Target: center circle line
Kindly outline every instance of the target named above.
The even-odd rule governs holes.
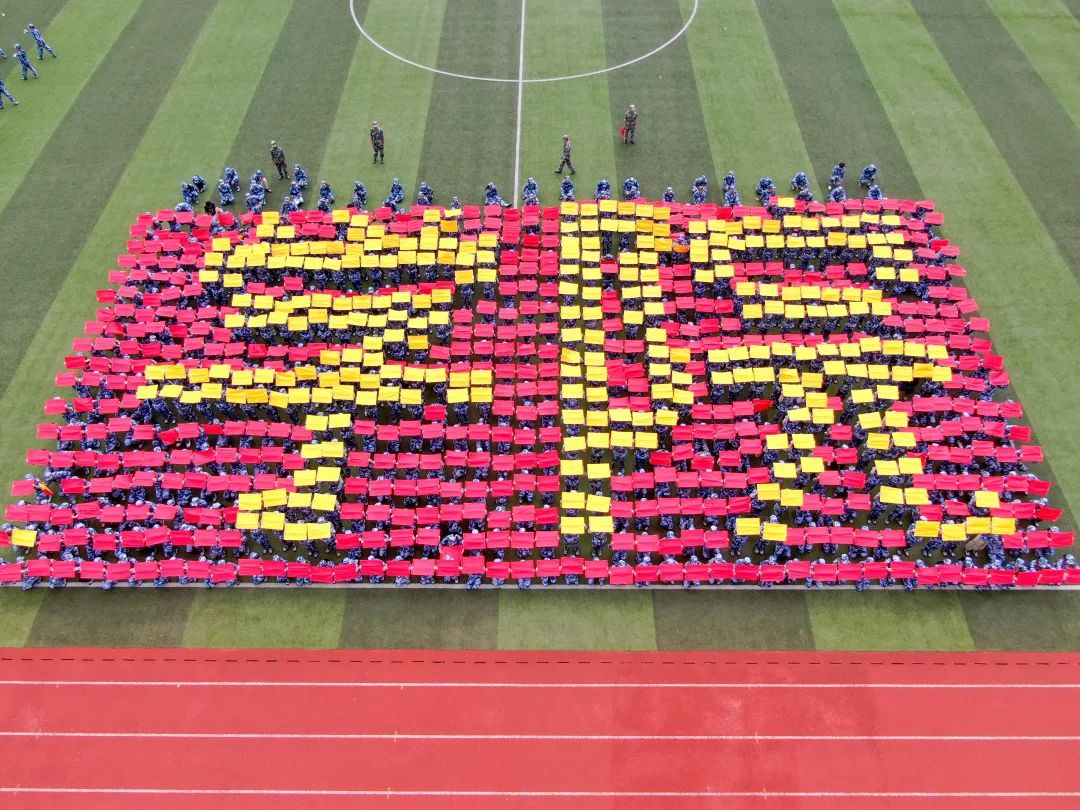
[[[442,69],[419,63],[393,51],[383,45],[366,30],[358,18],[355,8],[355,0],[349,0],[349,11],[355,25],[359,32],[376,48],[389,56],[413,67],[443,76],[476,81],[517,84],[550,83],[585,78],[604,74],[628,67],[651,57],[670,46],[685,33],[695,18],[700,6],[700,0],[693,0],[693,7],[690,14],[680,29],[668,40],[644,54],[616,65],[590,71],[562,76],[535,78],[507,78],[470,75]]]

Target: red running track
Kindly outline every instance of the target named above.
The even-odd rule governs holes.
[[[334,806],[457,807],[908,807],[935,802],[952,807],[1080,807],[1080,655],[988,654],[666,653],[341,652],[343,651],[8,650],[0,655],[0,804],[4,807],[329,807]]]

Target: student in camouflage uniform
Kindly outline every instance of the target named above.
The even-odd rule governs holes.
[[[278,145],[276,141],[272,140],[270,144],[270,155],[273,163],[278,172],[279,179],[290,179],[287,167],[286,156],[282,148]]]
[[[562,141],[562,159],[558,167],[555,171],[555,174],[561,174],[564,167],[568,167],[571,174],[575,174],[576,170],[571,159],[571,143],[568,135],[564,134]]]
[[[384,144],[385,140],[384,133],[376,120],[372,124],[369,134],[373,150],[373,164],[377,162],[384,163]]]
[[[636,125],[638,116],[635,106],[632,103],[624,116],[624,135],[623,139],[624,143],[635,144]]]

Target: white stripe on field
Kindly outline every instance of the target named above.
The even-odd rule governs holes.
[[[524,80],[525,45],[526,17],[526,0],[521,0],[521,13],[519,43],[519,58],[517,86],[515,149],[514,176],[511,199],[511,204],[516,204],[520,179],[521,135]]]
[[[694,734],[583,734],[548,734],[508,733],[496,734],[474,733],[459,734],[445,733],[316,733],[166,732],[33,731],[0,731],[0,738],[80,738],[249,740],[408,741],[572,741],[634,742],[645,741],[770,742],[783,741],[812,742],[902,742],[913,741],[954,742],[1079,742],[1080,736],[1075,735],[799,735],[765,734],[722,735]]]
[[[397,797],[430,798],[470,797],[475,798],[752,798],[765,799],[788,798],[936,798],[947,799],[970,798],[993,799],[1071,799],[1080,798],[1080,791],[778,791],[765,790],[751,791],[610,791],[564,790],[534,791],[436,790],[393,790],[332,789],[184,788],[65,787],[24,787],[0,786],[0,794],[72,794],[181,795],[370,797],[392,798]]]
[[[731,689],[887,689],[956,689],[969,690],[994,689],[1079,689],[1080,683],[868,683],[864,682],[846,683],[708,682],[547,682],[458,682],[306,681],[191,681],[169,680],[112,680],[2,679],[0,686],[59,686],[198,687],[230,687],[251,688],[270,687],[339,688],[394,688],[399,689],[422,688],[426,689],[465,688],[490,689]]]

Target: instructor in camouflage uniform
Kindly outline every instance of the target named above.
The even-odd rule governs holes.
[[[371,144],[373,149],[373,163],[384,163],[384,133],[377,121],[374,121],[369,132]]]
[[[270,144],[270,154],[272,161],[278,172],[279,179],[290,179],[287,166],[286,155],[276,141],[272,140]]]
[[[561,174],[564,167],[569,167],[571,174],[575,174],[576,170],[571,159],[571,143],[568,135],[564,134],[562,141],[562,159],[558,167],[555,171],[556,176]]]
[[[635,144],[636,125],[638,116],[635,106],[632,103],[624,116],[624,124],[623,143]]]

